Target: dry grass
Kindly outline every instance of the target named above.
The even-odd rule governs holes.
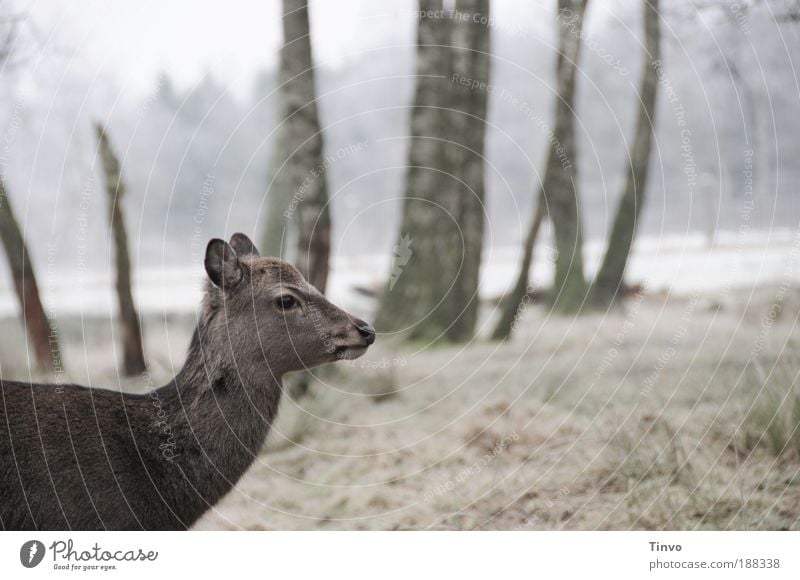
[[[573,320],[549,318],[545,309],[532,309],[522,323],[523,333],[504,346],[480,341],[464,348],[418,349],[382,343],[362,369],[360,361],[315,386],[313,396],[300,402],[287,401],[267,449],[233,492],[199,524],[198,528],[298,529],[800,529],[800,459],[797,452],[799,411],[796,378],[800,366],[789,356],[798,337],[790,297],[781,298],[783,315],[765,325],[773,297],[766,292],[729,301],[644,299],[638,307]]]
[[[800,369],[796,364],[780,364],[769,370],[764,369],[761,365],[755,365],[755,384],[759,387],[746,414],[737,443],[748,452],[763,446],[777,457],[786,457],[796,460],[800,459],[800,385],[797,380]]]
[[[196,526],[204,529],[800,529],[800,389],[796,356],[798,300],[792,294],[781,297],[778,315],[768,316],[776,295],[765,290],[757,295],[738,295],[712,301],[646,297],[622,310],[573,319],[550,318],[544,308],[530,308],[514,341],[499,345],[480,339],[465,347],[432,348],[399,346],[383,339],[366,358],[322,372],[310,395],[299,401],[285,400],[264,452],[234,490]],[[117,378],[109,368],[108,323],[89,337],[72,334],[68,360],[89,359],[89,372],[74,364],[77,382],[114,386]],[[150,352],[164,354],[151,365],[159,379],[168,376],[188,341],[189,320],[148,323]],[[2,370],[6,377],[18,356],[4,355]],[[13,340],[7,332],[0,352],[13,352]]]

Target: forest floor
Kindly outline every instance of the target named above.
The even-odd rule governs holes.
[[[501,344],[479,341],[464,347],[410,349],[384,339],[366,357],[325,376],[301,401],[284,400],[280,418],[260,459],[231,494],[198,524],[199,529],[689,529],[800,529],[800,390],[797,385],[800,298],[767,291],[722,302],[696,297],[669,300],[662,296],[636,297],[625,309],[573,319],[549,317],[544,307],[529,308],[513,341]]]
[[[654,295],[635,296],[621,309],[573,318],[552,317],[543,306],[528,307],[511,342],[493,343],[481,338],[463,347],[406,346],[382,337],[364,358],[321,370],[309,393],[298,401],[285,397],[278,419],[258,460],[233,491],[197,524],[196,529],[589,529],[722,529],[759,530],[800,529],[800,350],[800,297],[792,291],[776,289],[725,295],[724,299]],[[108,364],[109,323],[65,327],[71,381],[106,386],[117,379]],[[191,316],[145,323],[153,378],[167,378],[181,362],[191,329]],[[0,370],[11,379],[21,357],[7,354],[19,344],[8,331],[0,341]]]

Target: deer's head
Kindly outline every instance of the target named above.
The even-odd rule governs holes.
[[[369,324],[349,314],[331,303],[290,264],[277,258],[262,257],[250,239],[242,233],[233,234],[230,244],[220,239],[212,239],[207,247],[204,265],[210,281],[206,292],[205,316],[213,318],[212,324],[225,326],[218,333],[227,337],[238,361],[249,356],[267,358],[273,372],[284,373],[342,359],[352,359],[363,355],[375,339],[375,331]]]

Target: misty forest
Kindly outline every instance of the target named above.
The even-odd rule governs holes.
[[[800,53],[800,2],[793,0],[394,0],[388,2],[279,0],[224,8],[216,1],[169,5],[92,1],[75,5],[1,0],[0,10],[0,257],[0,374],[4,380],[74,384],[144,394],[176,375],[199,320],[208,240],[245,232],[264,255],[286,259],[332,302],[376,327],[377,340],[364,357],[297,371],[285,376],[280,413],[250,471],[193,526],[197,529],[406,529],[493,530],[626,529],[800,530],[800,162],[800,80],[792,58]]]

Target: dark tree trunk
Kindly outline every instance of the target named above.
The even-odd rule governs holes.
[[[20,303],[22,318],[40,370],[46,373],[63,370],[58,338],[55,326],[51,324],[42,306],[37,283],[24,237],[20,229],[7,196],[4,182],[0,178],[0,235],[8,260],[16,294]]]
[[[288,209],[292,200],[292,190],[288,178],[287,162],[289,153],[286,146],[287,134],[286,125],[277,128],[275,146],[270,163],[270,183],[267,191],[263,215],[265,216],[263,230],[261,249],[264,255],[279,257],[293,262],[294,256],[293,248],[289,247],[296,230],[290,231],[291,222],[288,218]]]
[[[447,339],[455,342],[470,340],[474,334],[480,302],[479,297],[479,280],[486,215],[484,173],[484,147],[488,94],[487,90],[463,85],[458,79],[470,79],[473,83],[489,83],[491,39],[489,26],[480,22],[488,22],[490,15],[490,0],[458,0],[456,4],[459,16],[453,24],[452,39],[452,56],[450,129],[454,134],[447,149],[453,154],[449,162],[449,170],[457,179],[450,179],[450,186],[457,188],[459,205],[458,221],[463,249],[463,265],[453,288],[454,298],[450,303],[453,307],[448,317],[453,322],[446,332]]]
[[[120,332],[123,352],[123,373],[127,376],[133,376],[143,373],[146,369],[139,318],[131,292],[131,270],[127,237],[121,204],[126,190],[121,174],[120,164],[112,149],[102,124],[96,123],[96,131],[105,175],[106,189],[109,199],[109,216],[111,232],[114,242],[116,273],[116,291],[118,299]]]
[[[321,292],[325,293],[329,271],[331,228],[324,148],[316,98],[314,67],[307,0],[283,0],[283,24],[284,44],[280,51],[279,79],[280,113],[277,144],[272,163],[274,197],[270,204],[266,228],[279,230],[265,233],[267,251],[279,253],[292,260],[308,281]],[[286,386],[292,398],[298,399],[308,392],[311,376],[309,372],[303,372],[286,378]],[[294,249],[286,246],[296,238]]]
[[[587,288],[583,270],[582,246],[583,242],[579,198],[577,186],[578,177],[574,126],[576,77],[581,44],[580,36],[588,0],[558,0],[559,50],[557,65],[557,94],[553,135],[545,173],[543,189],[554,230],[556,253],[553,304],[555,310],[566,313],[577,312],[586,298]]]
[[[291,193],[288,206],[283,209],[283,215],[297,230],[297,254],[294,260],[298,268],[319,291],[325,292],[329,270],[331,229],[326,180],[323,137],[321,132],[315,93],[314,74],[308,8],[306,0],[283,0],[283,22],[284,44],[280,52],[280,72],[281,122],[286,125],[279,130],[286,131],[278,143],[285,148],[285,156],[288,160],[283,169],[287,175],[278,182],[286,185]]]
[[[447,96],[449,92],[448,55],[449,21],[441,19],[423,17],[418,21],[416,67],[416,87],[410,122],[411,128],[406,179],[406,198],[403,203],[399,247],[395,252],[392,277],[385,292],[376,321],[378,331],[391,332],[409,329],[411,339],[436,339],[445,328],[435,317],[438,305],[445,297],[439,291],[438,282],[442,277],[452,281],[454,272],[450,265],[453,261],[452,253],[460,248],[451,246],[451,239],[442,234],[453,229],[452,223],[446,223],[447,215],[455,210],[451,200],[443,197],[445,178],[443,171],[446,166],[441,139],[445,132]],[[443,9],[441,0],[419,0],[420,14]]]
[[[520,267],[516,282],[510,293],[503,297],[500,308],[501,314],[492,336],[493,340],[505,340],[510,338],[523,307],[531,298],[532,292],[529,282],[530,269],[533,262],[536,240],[546,213],[546,208],[543,193],[540,191],[537,197],[533,218],[524,243]]]
[[[461,0],[455,8],[467,18],[427,17],[423,15],[442,13],[442,1],[420,0],[417,48],[416,87],[411,117],[411,134],[406,182],[406,197],[403,207],[398,247],[395,252],[391,279],[385,292],[376,322],[380,330],[387,332],[408,330],[407,337],[412,340],[465,341],[473,336],[478,308],[478,282],[485,217],[483,157],[487,98],[486,89],[470,88],[460,83],[461,79],[486,83],[489,75],[489,30],[486,25],[474,22],[472,14],[488,17],[489,0]]]
[[[660,58],[660,37],[658,4],[657,0],[644,0],[645,56],[640,84],[640,105],[624,190],[617,211],[604,258],[593,285],[593,302],[600,307],[608,307],[622,292],[624,274],[632,245],[638,220],[645,202],[645,191],[653,137],[658,81],[658,62]]]

